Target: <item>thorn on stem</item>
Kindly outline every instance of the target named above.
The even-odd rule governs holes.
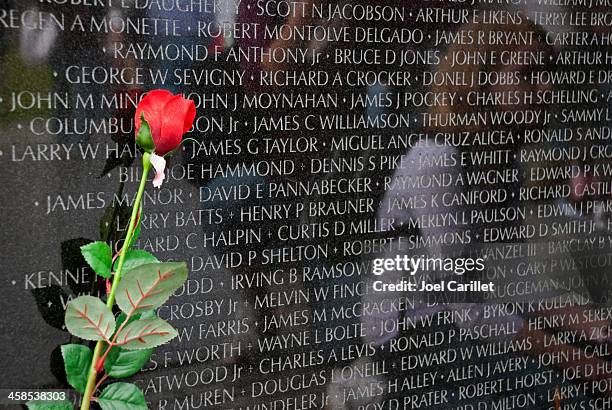
[[[98,361],[95,367],[96,372],[99,373],[104,369],[104,365],[106,356],[104,354]]]

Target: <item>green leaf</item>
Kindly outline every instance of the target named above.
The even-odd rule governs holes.
[[[105,362],[105,369],[108,374],[113,377],[118,378],[130,377],[139,371],[146,362],[150,359],[153,349],[137,350],[127,350],[117,346],[112,348]],[[129,317],[128,324],[140,319],[147,319],[157,317],[155,310],[149,310],[141,313],[137,313]],[[122,312],[116,317],[116,327],[119,329],[128,316]],[[103,352],[109,347],[105,342]]]
[[[141,265],[146,264],[155,263],[159,263],[159,260],[153,255],[143,250],[129,250],[124,261],[123,272],[129,271]],[[117,265],[118,261],[114,264]]]
[[[145,151],[151,153],[155,151],[155,144],[152,136],[150,127],[147,121],[145,121],[144,112],[141,116],[141,124],[136,140],[137,145]]]
[[[153,310],[146,310],[148,311],[144,311],[141,313],[137,313],[131,316],[128,322],[128,324],[136,320],[141,319],[148,319],[157,317],[157,313]],[[127,316],[124,312],[120,312],[116,319],[116,328],[118,329],[123,323],[126,320]]]
[[[131,323],[121,330],[117,337],[116,343],[125,349],[132,350],[138,350],[156,347],[165,343],[177,336],[177,332],[170,324],[158,317],[150,319],[141,319]]]
[[[68,401],[45,401],[37,400],[35,401],[31,401],[26,403],[27,408],[30,410],[73,410],[73,404]]]
[[[109,308],[98,298],[91,296],[81,296],[68,303],[66,310],[65,321],[68,331],[72,334],[83,339],[95,341],[109,339],[112,335],[115,329],[115,319]]]
[[[103,410],[144,410],[148,409],[143,392],[136,386],[134,384],[118,382],[110,385],[103,390],[98,399],[99,404]]]
[[[187,278],[187,265],[183,262],[167,262],[141,265],[127,272],[122,278],[117,288],[116,299],[118,305],[122,311],[129,315],[134,313],[152,309],[159,307],[182,285]]]
[[[94,242],[81,247],[81,252],[88,264],[89,264],[96,274],[104,278],[110,278],[111,274],[112,256],[112,251],[109,245],[103,242]]]
[[[67,380],[71,386],[75,388],[79,393],[84,393],[86,386],[93,353],[89,347],[77,344],[70,344],[66,345],[62,345],[61,348],[62,355],[64,362],[64,367],[66,372]]]
[[[140,315],[139,319],[149,319],[156,318],[158,317],[156,311],[154,310],[146,310],[148,311],[143,311]]]
[[[144,365],[149,361],[154,349],[133,350],[129,350],[119,347],[113,347],[106,358],[105,365],[106,373],[110,376],[116,378],[123,378],[130,377],[139,372]]]

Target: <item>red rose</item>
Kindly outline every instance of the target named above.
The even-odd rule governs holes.
[[[141,101],[137,107],[135,115],[136,141],[138,145],[146,151],[145,156],[156,171],[156,175],[153,181],[153,185],[159,188],[164,181],[166,161],[164,156],[174,150],[181,144],[183,135],[191,129],[195,116],[195,105],[193,101],[183,98],[181,94],[175,95],[165,90],[155,90],[148,93]],[[143,127],[143,118],[146,123]]]
[[[174,96],[171,92],[164,90],[155,90],[148,93],[141,101],[137,107],[135,115],[135,120],[136,136],[138,136],[142,123],[142,114],[149,125],[153,142],[155,146],[154,151],[157,155],[162,156],[172,151],[178,147],[182,141],[183,135],[191,129],[196,113],[194,101],[183,98],[180,94]]]

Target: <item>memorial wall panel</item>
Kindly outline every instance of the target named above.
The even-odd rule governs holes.
[[[612,409],[612,112],[612,1],[599,0],[0,0],[0,207],[2,211],[0,303],[0,405],[50,409],[43,392],[55,392],[72,405],[104,409],[363,410],[442,409],[446,410]]]

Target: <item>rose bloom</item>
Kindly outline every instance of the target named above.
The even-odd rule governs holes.
[[[165,177],[164,171],[166,164],[165,156],[180,146],[184,134],[191,129],[196,115],[195,105],[193,101],[185,98],[180,94],[174,95],[170,92],[165,90],[155,90],[148,93],[137,106],[135,116],[135,129],[137,137],[141,127],[143,115],[150,128],[154,149],[151,153],[150,160],[157,173],[152,183],[156,187],[160,187]]]

